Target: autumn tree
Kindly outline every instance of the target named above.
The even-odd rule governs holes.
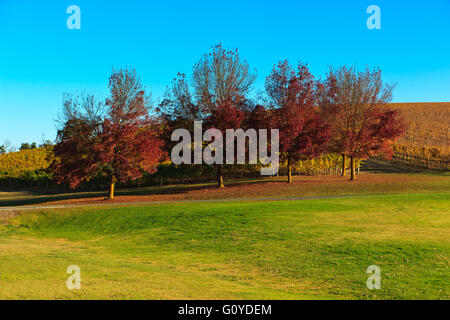
[[[160,112],[165,120],[188,120],[193,121],[203,119],[202,111],[194,99],[186,75],[182,73],[178,73],[176,78],[172,80],[166,91],[164,99],[159,105]]]
[[[160,137],[163,139],[166,153],[170,154],[172,149],[177,143],[171,140],[172,133],[175,129],[182,128],[188,130],[193,137],[194,133],[194,121],[199,121],[204,120],[204,116],[201,111],[192,94],[186,75],[179,72],[177,76],[167,88],[164,97],[158,106],[157,111],[160,116],[162,128]]]
[[[345,163],[347,156],[350,157],[351,175],[350,180],[356,179],[355,170],[356,159],[363,159],[376,154],[381,153],[388,157],[392,155],[392,143],[404,133],[404,123],[399,117],[397,111],[388,109],[387,103],[391,101],[394,86],[383,82],[381,75],[381,70],[376,68],[372,70],[368,69],[362,72],[358,72],[353,68],[348,68],[344,66],[337,69],[331,69],[326,80],[320,88],[320,105],[322,117],[326,119],[332,130],[332,137],[331,150],[343,155],[343,176],[345,173],[346,167]]]
[[[194,94],[198,105],[201,111],[205,116],[207,125],[212,128],[218,129],[224,134],[227,129],[238,129],[245,116],[243,110],[248,103],[248,95],[256,78],[256,72],[250,70],[248,63],[244,60],[242,60],[237,50],[226,50],[219,44],[213,48],[212,52],[203,56],[193,69],[193,80]],[[219,189],[224,187],[222,169],[222,164],[217,164],[217,180]]]
[[[103,103],[90,95],[85,95],[79,100],[70,96],[65,97],[62,114],[59,121],[63,126],[58,133],[58,138],[54,150],[58,160],[55,164],[55,172],[59,182],[68,182],[72,188],[100,173],[108,177],[110,183],[108,199],[114,199],[115,183],[138,178],[145,172],[151,173],[155,171],[158,163],[163,154],[162,148],[162,142],[157,136],[155,119],[150,116],[148,110],[148,99],[139,78],[134,70],[121,70],[113,72],[109,80],[110,97]]]
[[[58,183],[68,183],[70,188],[75,188],[80,185],[82,181],[88,181],[97,171],[97,156],[93,151],[97,143],[99,143],[98,131],[100,128],[100,123],[91,123],[79,118],[68,119],[64,126],[58,130],[57,138],[57,142],[54,147],[55,160],[52,166],[52,170]]]
[[[78,95],[66,94],[63,94],[63,105],[56,121],[58,130],[56,142],[54,147],[55,159],[52,165],[52,170],[58,183],[68,183],[70,188],[75,188],[81,184],[81,182],[89,180],[97,171],[97,156],[94,152],[95,145],[100,143],[101,123],[106,114],[104,104],[93,95],[86,94]]]
[[[272,126],[280,130],[280,151],[283,159],[287,162],[288,176],[288,183],[292,183],[292,162],[304,159],[316,157],[325,151],[329,136],[330,131],[327,125],[320,117],[318,111],[315,106],[317,99],[317,83],[306,65],[299,63],[296,72],[289,64],[286,60],[276,65],[266,80],[265,86],[268,102],[271,107]]]
[[[247,112],[244,120],[242,123],[243,128],[247,129],[251,128],[256,130],[265,129],[270,131],[272,127],[272,110],[268,109],[265,105],[261,104],[256,104],[251,110]]]
[[[194,121],[204,121],[205,127],[218,129],[223,134],[229,129],[239,128],[245,116],[245,112],[251,104],[248,98],[249,93],[256,77],[255,73],[250,70],[247,62],[241,59],[237,50],[226,50],[219,44],[213,48],[212,52],[204,55],[193,68],[191,87],[184,74],[179,74],[169,87],[164,99],[160,105],[160,111],[167,124],[167,128],[173,129],[182,127],[190,131],[192,130]],[[217,184],[219,188],[224,188],[222,168],[222,164],[216,164],[217,170]]]

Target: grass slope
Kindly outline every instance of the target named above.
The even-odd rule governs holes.
[[[450,193],[425,194],[391,195],[297,201],[198,203],[186,203],[146,206],[54,210],[21,214],[4,219],[0,231],[0,298],[93,299],[105,298],[116,299],[303,299],[343,298],[348,299],[450,299]],[[80,265],[83,289],[70,291],[65,287],[66,267],[72,264]],[[382,290],[367,290],[366,285],[366,268],[374,264],[381,267]]]

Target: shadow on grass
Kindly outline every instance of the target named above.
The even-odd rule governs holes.
[[[31,205],[63,200],[81,199],[90,198],[107,197],[107,191],[64,191],[52,189],[36,189],[0,190],[0,207]],[[205,183],[193,184],[187,185],[183,184],[162,186],[155,186],[131,189],[117,189],[115,194],[116,196],[157,195],[181,194],[194,190],[202,190],[215,188],[217,182],[209,182]],[[284,178],[249,178],[245,180],[227,180],[225,185],[236,186],[270,182],[284,181]]]
[[[385,160],[378,157],[374,157],[369,159],[365,160],[361,168],[361,171],[372,173],[392,173],[415,174],[420,174],[443,175],[450,175],[450,171],[448,170],[424,167],[406,163],[396,160]]]

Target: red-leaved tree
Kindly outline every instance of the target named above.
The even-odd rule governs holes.
[[[288,61],[283,61],[274,67],[271,73],[267,78],[265,83],[266,93],[269,99],[269,103],[273,109],[271,114],[272,118],[271,126],[280,130],[280,148],[281,158],[287,162],[288,176],[288,183],[292,183],[292,161],[316,157],[325,151],[327,143],[329,139],[330,130],[326,123],[320,118],[318,111],[315,106],[317,100],[316,91],[317,84],[313,76],[309,71],[307,66],[300,63],[296,72],[289,64]]]
[[[227,129],[238,129],[245,117],[243,110],[248,103],[247,96],[256,78],[256,74],[249,69],[248,63],[240,58],[237,50],[226,50],[219,44],[213,48],[212,52],[203,56],[193,69],[193,84],[196,102],[204,116],[207,127],[218,129],[224,135]],[[222,166],[220,163],[217,167],[217,180],[219,189],[224,187],[222,171]]]
[[[156,120],[149,116],[147,107],[148,102],[141,83],[134,70],[113,71],[109,81],[110,96],[104,105],[93,98],[77,100],[73,99],[66,99],[64,105],[62,119],[63,126],[58,134],[58,142],[54,149],[58,161],[54,164],[56,176],[59,183],[69,183],[71,188],[75,188],[83,181],[87,180],[100,173],[108,177],[110,183],[109,194],[109,199],[113,199],[116,182],[124,182],[142,177],[143,172],[153,173],[159,161],[163,156],[162,142],[158,137]]]
[[[388,109],[386,104],[392,100],[393,86],[383,82],[381,76],[381,70],[377,69],[358,72],[352,68],[343,67],[330,71],[326,80],[320,88],[321,94],[320,104],[322,116],[332,128],[332,137],[331,150],[343,154],[343,176],[346,169],[346,157],[350,156],[351,175],[350,180],[356,179],[355,168],[356,159],[365,159],[370,156],[382,153],[388,158],[392,156],[392,143],[404,133],[405,126],[397,111]]]

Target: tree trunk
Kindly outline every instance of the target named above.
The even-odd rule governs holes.
[[[342,165],[342,169],[341,176],[343,176],[343,178],[346,174],[346,168],[347,156],[346,154],[342,154],[342,160],[343,158]]]
[[[114,195],[116,179],[114,177],[112,178],[111,179],[109,190],[108,198],[109,200],[113,200],[114,199]]]
[[[217,176],[218,188],[224,188],[223,176],[222,171],[222,165],[218,165]]]
[[[288,157],[287,167],[288,171],[288,184],[291,184],[292,182],[292,176],[291,161],[290,157]]]
[[[356,162],[354,157],[350,157],[351,173],[351,174],[350,180],[353,181],[351,180],[356,180],[356,170],[355,166]]]

